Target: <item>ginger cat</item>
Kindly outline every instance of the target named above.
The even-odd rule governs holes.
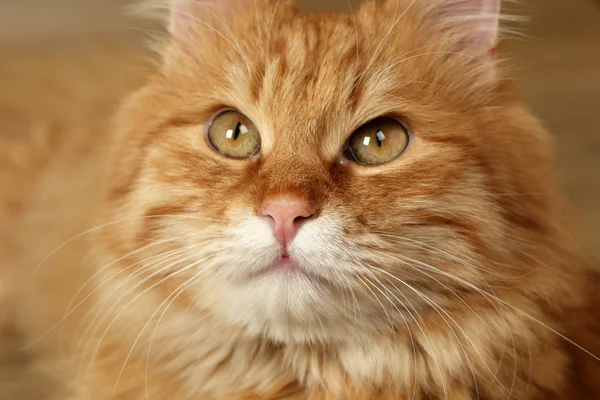
[[[61,70],[63,80],[38,85],[34,95],[15,79],[32,60],[0,73],[1,186],[0,262],[7,337],[18,338],[34,370],[26,385],[52,381],[37,397],[64,400],[212,399],[501,400],[600,399],[598,281],[572,240],[568,211],[556,181],[551,138],[520,98],[498,55],[500,4],[498,0],[408,0],[366,1],[351,14],[304,14],[288,0],[177,0],[145,2],[140,9],[149,15],[169,14],[168,37],[159,49],[157,62],[131,76],[128,68],[139,60],[117,52],[100,57],[116,74],[81,78],[79,68]]]

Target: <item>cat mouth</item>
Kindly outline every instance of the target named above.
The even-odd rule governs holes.
[[[262,272],[263,274],[268,273],[282,273],[301,274],[305,274],[307,273],[304,268],[302,268],[300,264],[294,260],[285,252],[278,260],[266,268]]]
[[[308,271],[292,258],[286,252],[276,261],[255,273],[254,277],[274,276],[303,277],[308,279],[321,281],[323,278]]]
[[[286,253],[283,254],[279,262],[280,263],[283,265],[288,265],[292,267],[300,266],[296,263],[296,262],[292,260],[290,256]]]

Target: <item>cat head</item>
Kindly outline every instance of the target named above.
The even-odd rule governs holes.
[[[283,341],[346,340],[351,336],[390,331],[412,313],[464,307],[459,297],[501,291],[552,291],[538,271],[554,250],[555,221],[560,209],[555,200],[548,137],[513,92],[494,51],[498,40],[499,0],[392,0],[366,3],[346,14],[303,14],[288,0],[174,0],[169,6],[171,30],[158,72],[123,107],[110,159],[112,188],[107,207],[111,219],[129,221],[116,227],[112,241],[103,244],[113,259],[137,257],[143,276],[157,283],[153,289],[166,298],[178,289],[184,302],[250,334]]]

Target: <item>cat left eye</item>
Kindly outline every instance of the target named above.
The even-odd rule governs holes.
[[[238,159],[245,159],[254,156],[260,151],[261,139],[258,130],[252,121],[244,115],[236,111],[231,110],[227,110],[214,117],[209,127],[207,136],[208,140],[214,149],[221,154],[227,157]]]
[[[402,123],[395,119],[386,117],[381,117],[373,120],[362,126],[353,133],[347,145],[345,152],[345,156],[350,160],[368,166],[372,166],[384,164],[393,161],[406,151],[409,145],[410,137],[408,130]]]

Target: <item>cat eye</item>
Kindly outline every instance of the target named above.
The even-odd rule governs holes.
[[[362,126],[353,133],[347,145],[345,152],[346,159],[368,166],[374,166],[390,162],[402,155],[409,145],[410,137],[408,130],[402,123],[395,119],[387,117],[380,117],[369,122]]]
[[[243,114],[232,110],[228,110],[221,113],[214,117],[208,128],[207,136],[208,140],[214,149],[221,154],[227,157],[238,159],[245,159],[257,154],[260,150],[261,140],[259,132],[253,122]]]

